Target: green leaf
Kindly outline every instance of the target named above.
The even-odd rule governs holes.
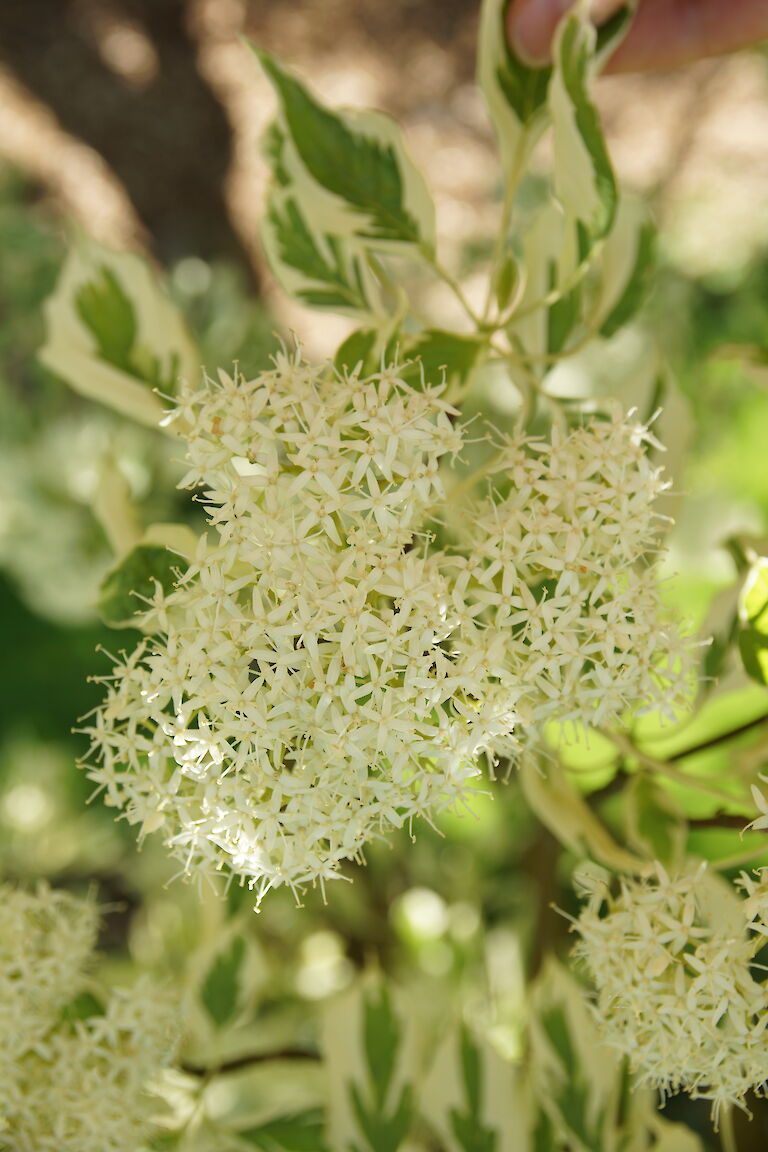
[[[477,80],[489,110],[497,137],[504,173],[510,180],[518,177],[528,154],[546,125],[548,117],[547,94],[551,68],[531,68],[516,56],[509,46],[506,29],[506,15],[510,0],[483,0],[480,23]]]
[[[414,386],[420,385],[422,374],[427,384],[434,386],[445,380],[449,387],[459,386],[465,383],[476,364],[483,350],[483,344],[480,338],[460,335],[437,329],[428,329],[418,335],[413,343],[406,345],[404,352],[411,364],[404,369],[403,377]]]
[[[464,1152],[495,1152],[498,1144],[497,1134],[489,1128],[478,1124],[478,1120],[474,1115],[460,1114],[455,1108],[450,1114],[452,1129],[453,1133]]]
[[[349,1089],[358,1123],[371,1152],[397,1152],[409,1133],[413,1119],[413,1093],[410,1085],[404,1086],[394,1110],[389,1114],[377,1107],[369,1108],[364,1100],[358,1087],[354,1082],[350,1082]]]
[[[83,991],[66,1004],[61,1011],[61,1019],[66,1022],[71,1023],[105,1015],[104,1005],[91,993],[87,991]]]
[[[549,370],[545,359],[550,353],[550,345],[556,346],[560,340],[564,341],[575,322],[574,309],[580,297],[576,274],[579,262],[578,249],[578,227],[567,218],[562,206],[550,199],[534,215],[529,226],[523,230],[520,240],[520,265],[525,271],[524,283],[507,328],[514,345],[532,359],[541,374]],[[560,300],[548,306],[544,303],[554,288],[561,293]]]
[[[762,556],[752,565],[743,585],[739,601],[739,648],[745,670],[748,675],[762,684],[768,685],[768,558]]]
[[[92,333],[95,339],[99,356],[108,363],[129,372],[133,373],[131,357],[136,340],[137,327],[134,309],[112,270],[105,266],[100,266],[93,280],[82,285],[76,293],[75,304],[79,316]]]
[[[602,1112],[594,1120],[590,1116],[590,1089],[585,1070],[581,1069],[577,1052],[572,1042],[567,1014],[562,1006],[556,1004],[541,1012],[539,1019],[547,1038],[560,1060],[564,1074],[557,1084],[552,1087],[552,1099],[561,1119],[569,1131],[591,1152],[597,1152],[601,1145],[599,1138],[603,1117]]]
[[[334,364],[339,371],[347,370],[353,373],[359,364],[363,373],[375,370],[377,366],[373,360],[373,354],[379,334],[373,329],[360,328],[354,331],[344,340],[337,350],[334,359]]]
[[[365,263],[364,254],[342,237],[328,233],[320,234],[313,231],[294,192],[276,189],[270,196],[262,228],[264,243],[271,267],[285,290],[307,305],[332,308],[338,311],[368,315],[376,310],[375,282]]]
[[[236,936],[228,948],[216,957],[201,987],[200,998],[214,1024],[221,1029],[233,1016],[237,1008],[240,993],[239,976],[246,949],[245,942],[241,936]]]
[[[637,313],[647,294],[651,283],[655,259],[655,229],[647,222],[641,228],[638,235],[634,261],[622,292],[618,299],[600,325],[599,331],[602,336],[611,337]]]
[[[311,178],[322,188],[341,200],[362,218],[355,233],[372,246],[392,243],[431,247],[433,242],[432,206],[423,180],[407,156],[397,127],[384,117],[373,113],[336,112],[320,104],[299,80],[267,53],[254,49],[280,100],[283,121],[300,161]]]
[[[237,1133],[240,1138],[266,1152],[326,1152],[324,1132],[325,1128],[325,1119],[321,1110],[312,1109],[289,1116],[280,1117],[262,1125]]]
[[[686,838],[686,825],[684,816],[667,790],[645,774],[636,774],[625,791],[625,815],[628,842],[661,863],[671,867],[682,863]]]
[[[263,154],[270,168],[275,183],[281,187],[287,187],[291,182],[291,175],[285,163],[286,134],[277,121],[273,121],[266,130],[262,142],[262,148]]]
[[[384,1106],[395,1066],[400,1038],[400,1029],[386,985],[382,984],[378,990],[367,995],[364,1002],[363,1041],[369,1077],[369,1082],[373,1097],[380,1108]]]
[[[558,1003],[541,1012],[540,1018],[545,1034],[565,1070],[574,1069],[576,1055],[571,1040],[568,1022],[564,1008]]]
[[[158,544],[142,543],[132,548],[107,574],[101,584],[97,601],[97,608],[103,620],[112,627],[138,627],[137,615],[147,608],[143,602],[154,595],[157,581],[165,592],[171,591],[177,582],[179,576],[189,565],[178,553]]]
[[[554,1152],[557,1146],[551,1120],[545,1111],[541,1110],[537,1113],[535,1125],[531,1137],[531,1152]]]
[[[596,39],[595,60],[599,68],[611,56],[629,30],[634,14],[635,0],[630,1],[617,9],[615,13],[597,27]]]
[[[596,35],[588,21],[578,15],[571,15],[561,23],[555,47],[556,64],[550,87],[550,104],[553,118],[555,163],[554,168],[555,192],[569,217],[583,222],[593,241],[605,236],[611,228],[617,207],[617,187],[597,111],[589,96],[589,79],[594,59]]]
[[[501,315],[506,311],[512,299],[513,294],[519,282],[519,270],[517,261],[509,252],[501,262],[497,272],[494,289],[498,311]]]
[[[532,989],[531,1040],[533,1081],[539,1107],[547,1113],[559,1141],[572,1152],[599,1152],[617,1146],[606,1126],[607,1119],[613,1112],[623,1076],[623,1066],[614,1053],[604,1045],[589,1010],[584,991],[571,973],[550,956],[546,961]]]
[[[467,1107],[470,1115],[476,1117],[480,1116],[480,1094],[481,1074],[480,1053],[467,1028],[463,1027],[461,1031],[460,1047],[462,1071],[466,1095]]]
[[[481,1091],[482,1069],[480,1052],[467,1028],[462,1026],[460,1037],[460,1054],[466,1106],[462,1113],[457,1109],[450,1109],[450,1119],[452,1131],[464,1152],[495,1152],[498,1141],[497,1134],[483,1123],[481,1116]]]
[[[547,312],[547,351],[549,355],[557,355],[562,351],[578,323],[581,315],[582,289],[578,282],[570,291],[566,292],[551,304]],[[557,283],[557,267],[553,261],[550,266],[550,285],[554,288]]]
[[[200,370],[199,356],[181,315],[152,269],[139,256],[110,250],[85,237],[73,247],[63,267],[56,289],[45,305],[46,341],[39,355],[44,364],[77,391],[141,422],[157,428],[164,414],[164,402],[152,392],[156,389],[166,396],[175,391],[178,378],[196,379]]]

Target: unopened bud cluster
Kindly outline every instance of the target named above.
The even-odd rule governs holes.
[[[543,443],[514,442],[502,450],[468,539],[438,549],[430,526],[447,521],[445,479],[463,446],[463,434],[438,387],[410,387],[396,365],[363,378],[308,366],[298,354],[281,353],[273,369],[250,381],[226,376],[183,394],[172,419],[187,443],[188,487],[202,488],[213,530],[173,592],[157,594],[142,623],[150,637],[114,667],[104,703],[89,731],[94,745],[88,773],[143,831],[160,829],[185,868],[226,869],[248,882],[259,897],[272,886],[325,880],[377,833],[463,801],[477,784],[480,753],[512,755],[552,716],[605,724],[628,706],[649,708],[680,697],[685,681],[685,646],[663,620],[647,559],[657,532],[653,502],[664,484],[645,456],[645,431],[615,417]]]
[[[0,1148],[5,1152],[124,1152],[141,1147],[150,1130],[153,1102],[146,1087],[172,1055],[175,1013],[169,1001],[145,978],[129,989],[113,991],[102,1008],[94,1001],[85,1013],[81,1008],[98,927],[98,914],[94,903],[41,885],[34,894],[1,884],[2,928],[0,935]]]

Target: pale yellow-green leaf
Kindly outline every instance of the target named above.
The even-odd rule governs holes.
[[[187,525],[176,523],[154,523],[147,528],[143,536],[143,542],[163,546],[190,561],[195,557],[201,539]]]
[[[684,815],[666,788],[658,781],[643,773],[637,773],[624,791],[625,819],[628,845],[652,859],[658,860],[668,868],[678,867],[683,863],[687,833],[687,826]]]
[[[512,53],[507,41],[505,18],[508,0],[484,0],[481,11],[478,47],[477,81],[488,108],[497,138],[500,157],[505,178],[514,180],[520,173],[529,154],[548,122],[546,91],[549,70],[528,67]]]
[[[528,1128],[531,1123],[522,1067],[505,1059],[483,1037],[474,1037],[480,1059],[481,1123],[496,1135],[495,1152],[529,1152]],[[419,1112],[439,1137],[441,1148],[448,1152],[464,1152],[451,1123],[451,1112],[464,1109],[466,1091],[462,1073],[459,1026],[455,1022],[448,1030],[446,1021],[445,1033],[434,1055],[434,1059],[424,1080],[419,1087]]]
[[[575,791],[559,763],[548,763],[543,770],[529,760],[520,769],[519,776],[526,799],[534,813],[562,844],[577,854],[587,853],[607,867],[621,871],[644,872],[648,870],[648,862],[621,847],[613,838],[579,793]]]
[[[103,530],[115,555],[122,556],[131,550],[141,539],[141,530],[138,512],[131,495],[130,486],[112,456],[106,456],[100,461],[98,479],[95,489],[92,507],[93,511]]]
[[[667,1121],[663,1117],[658,1117],[653,1124],[655,1142],[652,1147],[652,1152],[705,1152],[705,1147],[700,1137],[684,1124]],[[635,1152],[634,1146],[627,1152]]]
[[[553,957],[549,956],[532,988],[530,1028],[534,1088],[539,1104],[548,1114],[556,1130],[575,1152],[592,1152],[605,1145],[600,1136],[610,1136],[621,1076],[620,1060],[603,1042],[588,1007],[585,990],[568,970]],[[585,1129],[598,1139],[585,1142]]]
[[[594,241],[605,235],[611,227],[615,213],[617,196],[616,184],[597,113],[588,91],[595,66],[594,59],[596,32],[588,19],[584,6],[580,5],[577,11],[562,21],[558,30],[555,47],[555,65],[550,86],[549,97],[554,133],[554,179],[555,191],[569,218],[579,221],[588,236]]]
[[[270,194],[261,229],[262,240],[270,266],[285,291],[307,306],[328,308],[367,323],[382,324],[387,314],[379,283],[370,266],[365,248],[355,235],[355,219],[352,214],[308,182],[309,178],[302,174],[300,180],[290,188],[274,187]]]
[[[370,250],[421,253],[435,250],[435,217],[433,201],[423,176],[408,153],[400,126],[383,114],[371,110],[332,109],[322,104],[297,77],[267,53],[254,49],[279,99],[278,124],[284,138],[281,145],[279,181],[289,190],[300,182],[299,167],[312,186],[312,194],[300,196],[313,231],[346,235],[348,231],[338,226],[346,220],[348,230]],[[339,214],[335,225],[328,229],[326,213],[333,202]],[[315,201],[319,215],[314,217]]]
[[[46,341],[40,353],[41,361],[76,391],[146,425],[158,427],[168,403],[152,390],[158,385],[166,392],[174,389],[179,378],[194,380],[200,373],[199,356],[181,315],[152,269],[135,254],[114,251],[81,236],[70,251],[55,290],[45,307]],[[129,330],[120,357],[105,356],[96,331],[84,318],[84,301],[101,291],[114,294],[127,312]]]
[[[617,205],[616,217],[601,249],[598,266],[599,282],[596,299],[590,319],[593,327],[599,328],[621,300],[636,267],[638,252],[647,222],[647,213],[640,201],[631,197],[622,196]]]
[[[549,306],[547,299],[553,290],[567,292],[574,282],[578,261],[576,238],[573,226],[558,203],[550,201],[536,215],[522,238],[522,255],[519,263],[524,275],[524,286],[519,295],[516,309],[507,329],[513,344],[532,360],[540,373],[547,370],[546,356],[548,352]]]

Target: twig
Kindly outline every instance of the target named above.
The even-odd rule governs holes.
[[[250,1054],[228,1060],[213,1066],[200,1065],[190,1062],[182,1062],[180,1066],[182,1071],[190,1075],[203,1078],[235,1072],[253,1066],[274,1061],[308,1060],[319,1061],[321,1057],[317,1051],[297,1048],[285,1048],[277,1051]]]
[[[725,744],[743,734],[755,729],[768,722],[768,714],[764,714],[733,729],[698,743],[665,758],[667,762],[676,762],[710,749]]]

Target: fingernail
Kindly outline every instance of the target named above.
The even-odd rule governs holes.
[[[551,60],[551,45],[554,32],[560,19],[566,10],[572,6],[574,0],[529,0],[518,16],[513,19],[511,33],[514,48],[518,55],[529,64],[543,64]]]

